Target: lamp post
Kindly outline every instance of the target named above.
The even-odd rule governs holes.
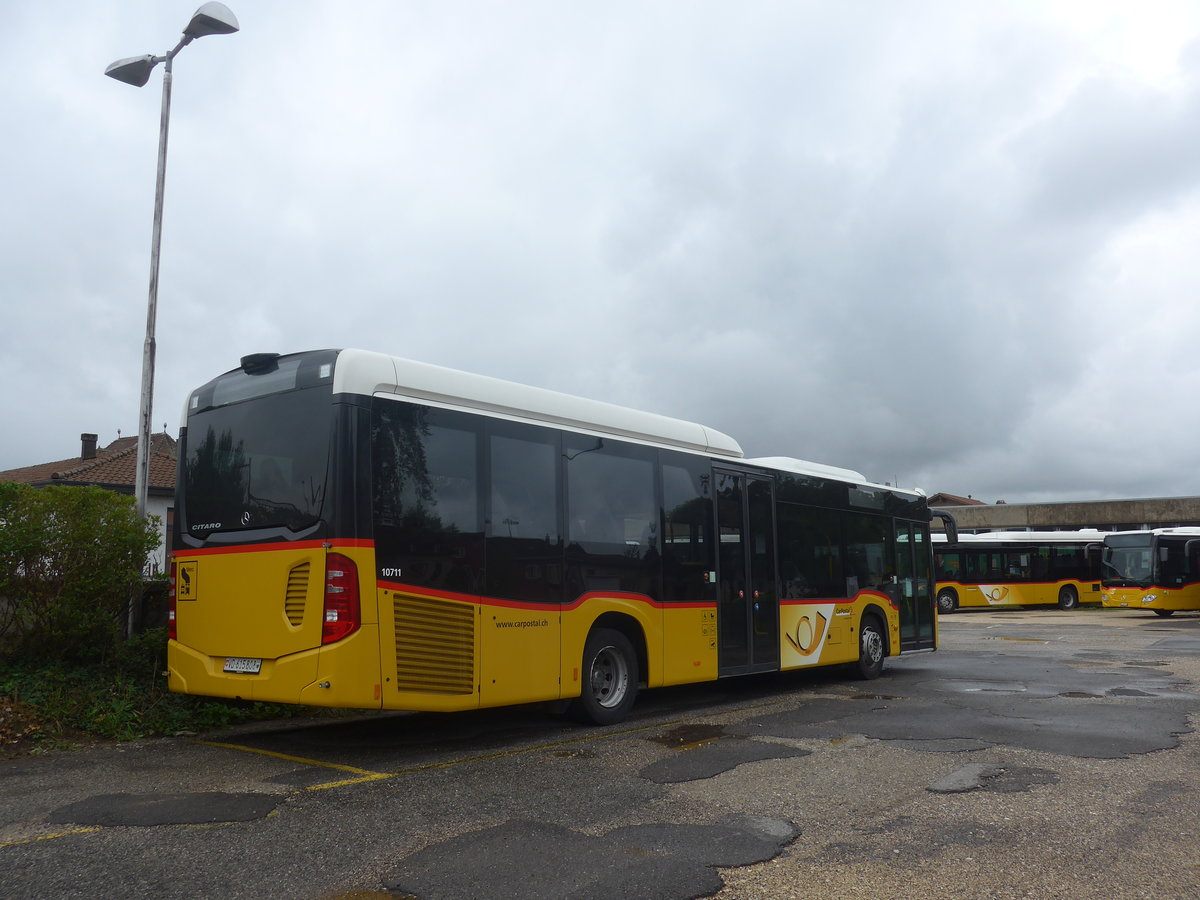
[[[223,4],[218,2],[206,2],[198,9],[183,32],[183,36],[175,47],[162,56],[146,55],[118,60],[106,67],[105,75],[140,88],[146,84],[154,67],[161,62],[165,63],[164,71],[152,236],[151,263],[146,330],[143,357],[140,415],[135,478],[135,500],[138,517],[145,517],[149,479],[150,442],[155,353],[155,333],[159,264],[173,59],[190,42],[205,35],[234,33],[240,29],[235,15]]]

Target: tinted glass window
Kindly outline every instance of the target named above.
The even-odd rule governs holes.
[[[938,580],[959,580],[962,576],[962,554],[955,552],[936,552],[937,576]]]
[[[654,481],[654,451],[605,439],[566,434],[563,449],[567,485],[568,557],[573,592],[580,593],[596,590],[619,590],[653,595],[657,593],[652,577],[659,550],[658,520]]]
[[[477,426],[468,415],[381,399],[376,399],[372,424],[373,478],[376,554],[381,577],[385,580],[468,593],[478,593],[482,560],[482,528],[478,486],[480,441]]]
[[[1190,561],[1183,542],[1176,540],[1163,540],[1159,545],[1160,583],[1169,586],[1176,586],[1191,580],[1191,572]]]
[[[983,579],[994,580],[1002,577],[1002,562],[1000,553],[975,550],[964,550],[963,555],[965,575],[969,580],[976,581]]]
[[[662,547],[663,563],[664,599],[668,601],[695,602],[710,600],[714,587],[707,580],[709,572],[715,570],[712,505],[711,500],[711,467],[707,460],[696,460],[680,455],[665,455],[662,469],[664,521]]]
[[[1079,579],[1087,579],[1089,571],[1088,557],[1083,547],[1053,547],[1052,551],[1050,571],[1053,579],[1058,580],[1074,578]]]
[[[780,503],[777,513],[779,533],[779,564],[784,598],[845,598],[847,585],[841,552],[842,536],[842,514],[830,510]]]
[[[494,434],[491,439],[491,495],[490,534],[515,539],[533,539],[556,543],[558,539],[558,509],[555,470],[556,446],[549,435],[519,437]]]
[[[657,518],[655,514],[653,466],[647,451],[637,448],[613,447],[612,442],[568,436],[564,445],[568,491],[568,541],[604,553],[618,552],[629,557],[640,558],[657,546]]]
[[[331,394],[328,388],[311,388],[266,396],[189,415],[184,477],[183,531],[198,539],[218,531],[252,528],[282,527],[297,532],[315,524],[321,517],[325,500],[332,414]]]
[[[491,421],[489,441],[490,508],[487,533],[487,593],[492,596],[541,602],[556,602],[562,599],[561,554],[557,461],[560,453],[558,432],[543,428]]]
[[[1016,581],[1026,581],[1032,578],[1033,569],[1031,553],[1010,550],[1003,553],[1002,573],[1005,580]]]
[[[891,578],[895,575],[892,549],[891,522],[887,518],[849,513],[846,517],[846,595],[851,597],[860,590],[886,591],[892,584]]]

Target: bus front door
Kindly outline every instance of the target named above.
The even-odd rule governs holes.
[[[919,523],[896,521],[896,546],[897,578],[894,587],[900,613],[901,652],[932,649],[936,646],[935,613],[928,527]]]
[[[730,675],[777,669],[779,664],[779,604],[775,563],[773,479],[741,472],[715,470],[718,553],[719,608],[718,613],[718,675]]]

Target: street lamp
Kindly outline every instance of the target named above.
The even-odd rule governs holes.
[[[173,59],[189,42],[204,35],[237,33],[239,26],[236,16],[223,4],[218,2],[206,2],[195,12],[178,44],[163,56],[145,55],[118,60],[106,68],[105,75],[139,88],[146,84],[154,67],[161,62],[165,63],[164,71],[152,236],[151,261],[147,319],[143,358],[140,417],[135,476],[135,500],[138,517],[145,517],[149,479],[149,461],[155,353],[155,329],[160,248]]]

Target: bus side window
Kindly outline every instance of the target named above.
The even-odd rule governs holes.
[[[669,454],[664,451],[662,468],[663,504],[662,519],[664,523],[662,545],[664,599],[668,601],[704,601],[712,595],[708,573],[715,569],[713,525],[708,487],[711,477],[708,460],[696,460],[682,454]]]

